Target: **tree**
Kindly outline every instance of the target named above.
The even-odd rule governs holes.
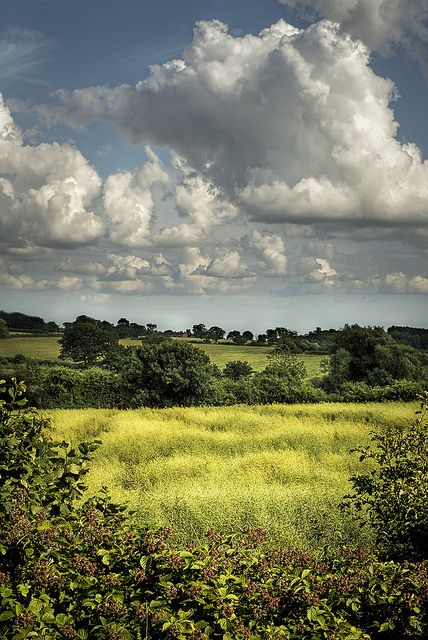
[[[253,369],[249,363],[245,361],[236,360],[227,362],[224,368],[223,373],[224,376],[233,380],[241,380],[249,377],[253,373]]]
[[[251,331],[247,330],[242,333],[242,337],[248,342],[249,342],[253,341],[254,335]]]
[[[5,320],[1,319],[0,320],[0,339],[5,338],[7,337],[9,333],[7,324]]]
[[[122,317],[118,320],[117,325],[119,325],[129,327],[130,323],[128,319],[124,317]]]
[[[204,324],[200,323],[202,324],[197,324],[193,325],[193,336],[197,338],[203,338],[207,330]]]
[[[79,316],[74,323],[67,323],[62,337],[59,341],[60,347],[60,358],[70,358],[76,362],[82,362],[87,365],[91,365],[101,358],[106,357],[114,351],[118,345],[118,338],[115,330],[113,326],[106,322],[102,322],[85,316]]]
[[[215,342],[216,342],[224,338],[226,331],[220,327],[216,326],[213,326],[209,328],[208,333],[209,333],[211,337],[212,335]]]
[[[336,334],[332,347],[333,356],[330,363],[330,371],[327,382],[331,380],[336,384],[347,381],[354,382],[364,382],[370,385],[386,385],[398,379],[420,380],[423,375],[423,366],[421,353],[411,347],[397,342],[392,338],[380,327],[361,327],[357,325],[345,325],[342,331]],[[340,351],[339,356],[333,355]],[[347,361],[347,367],[343,364]]]
[[[145,342],[133,353],[126,369],[123,373],[124,380],[133,395],[135,404],[157,407],[176,406],[188,406],[209,401],[211,396],[211,381],[215,372],[208,356],[204,351],[187,342],[169,339],[162,336],[162,341]]]
[[[157,324],[153,323],[147,323],[147,332],[148,334],[152,334],[156,332],[157,328]]]
[[[238,330],[231,330],[227,335],[227,339],[230,340],[234,341],[236,337],[240,337],[241,336],[241,332]]]

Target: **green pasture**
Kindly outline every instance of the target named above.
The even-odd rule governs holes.
[[[370,536],[337,509],[338,504],[349,489],[348,477],[363,468],[356,455],[348,453],[351,448],[367,442],[370,429],[391,423],[408,424],[412,419],[417,403],[355,404],[333,404],[285,405],[126,410],[55,410],[47,412],[53,423],[53,437],[76,443],[84,439],[102,439],[102,444],[97,453],[87,480],[92,491],[107,485],[115,501],[127,502],[141,520],[149,524],[173,527],[180,542],[201,541],[209,528],[229,533],[241,527],[261,527],[268,530],[271,544],[303,549],[321,550],[326,545],[370,545]]]
[[[231,344],[213,344],[195,343],[194,347],[204,349],[214,363],[223,368],[228,361],[235,360],[246,360],[256,370],[262,370],[267,364],[266,356],[272,348],[264,347],[238,346]],[[18,336],[0,340],[0,355],[11,356],[21,353],[27,356],[44,359],[58,359],[59,353],[58,336],[35,337],[31,336]],[[311,378],[320,374],[320,362],[323,356],[303,355],[298,358],[304,361],[308,373],[308,377]],[[141,344],[139,340],[122,339],[120,343],[126,346],[137,346]]]
[[[58,359],[59,353],[58,336],[35,337],[35,336],[20,335],[7,338],[0,340],[0,356],[12,356],[16,354],[21,353],[27,356],[42,359]]]

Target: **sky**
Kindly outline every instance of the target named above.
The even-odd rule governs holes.
[[[73,0],[1,0],[0,39],[0,309],[34,314],[62,323],[83,313],[115,322],[121,317],[143,324],[154,321],[162,329],[183,329],[197,323],[258,332],[277,325],[303,332],[357,322],[364,325],[407,325],[428,327],[428,126],[428,0],[165,0]]]

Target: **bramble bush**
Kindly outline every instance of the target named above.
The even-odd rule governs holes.
[[[356,475],[351,478],[353,493],[345,497],[343,506],[354,512],[361,523],[370,525],[374,530],[378,549],[384,557],[400,560],[428,560],[428,425],[427,421],[428,401],[428,394],[424,394],[415,422],[408,428],[393,425],[379,432],[373,432],[370,445],[353,450],[360,454],[360,461],[371,460],[374,465],[369,473]]]
[[[381,561],[371,551],[343,551],[343,555],[316,562],[303,553],[270,550],[265,544],[265,534],[258,530],[222,537],[211,531],[207,544],[177,549],[169,531],[148,529],[132,522],[132,515],[112,503],[105,492],[86,500],[84,478],[97,443],[83,443],[73,450],[64,442],[52,442],[48,435],[49,423],[36,412],[23,406],[24,385],[13,383],[0,403],[0,637],[6,640],[23,640],[28,638],[92,640],[195,639],[250,640],[284,638],[290,640],[397,640],[427,637],[427,565]]]

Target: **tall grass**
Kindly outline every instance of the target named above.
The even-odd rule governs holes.
[[[349,518],[338,511],[337,505],[349,488],[348,477],[361,467],[356,458],[348,453],[351,448],[366,442],[371,428],[384,424],[407,423],[412,419],[415,405],[390,403],[386,404],[347,405],[340,404],[245,407],[214,407],[124,411],[112,410],[58,410],[48,412],[53,421],[53,435],[75,443],[83,439],[100,438],[103,443],[97,453],[89,478],[91,492],[106,484],[116,501],[128,503],[140,519],[155,526],[172,526],[181,542],[200,541],[210,527],[227,533],[241,527],[262,527],[268,530],[272,544],[303,549],[320,549],[325,545],[370,543],[369,533],[356,528]]]

